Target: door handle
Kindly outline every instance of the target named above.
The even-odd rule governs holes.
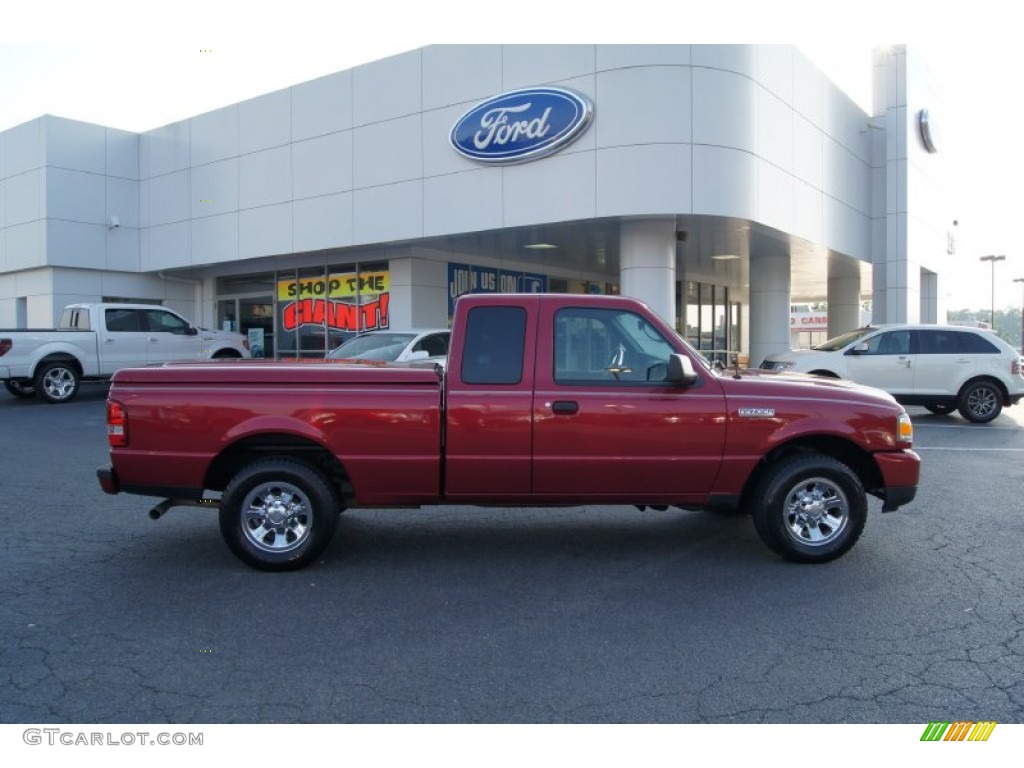
[[[579,409],[579,404],[575,401],[554,401],[551,406],[554,414],[563,415],[572,415],[577,413]]]

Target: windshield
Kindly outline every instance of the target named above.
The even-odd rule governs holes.
[[[877,328],[865,327],[838,336],[812,348],[817,351],[838,351],[859,339],[877,330]]]
[[[373,333],[356,337],[347,341],[328,354],[328,359],[357,359],[381,361],[395,361],[411,340],[415,338],[415,334],[401,333]]]

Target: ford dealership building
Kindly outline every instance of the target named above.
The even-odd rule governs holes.
[[[944,320],[942,275],[951,220],[941,194],[942,144],[935,139],[939,92],[913,49],[897,46],[874,52],[874,110],[866,114],[793,47],[750,45],[458,45],[427,47],[327,76],[140,134],[45,115],[0,134],[0,327],[49,327],[66,303],[120,299],[162,302],[206,324],[246,332],[271,355],[316,357],[356,330],[447,325],[455,297],[469,291],[616,292],[644,299],[696,346],[721,357],[743,352],[753,363],[790,345],[791,302],[827,301],[830,334],[857,326],[866,299],[877,322]]]

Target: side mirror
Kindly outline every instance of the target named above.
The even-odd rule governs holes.
[[[195,336],[199,333],[198,329],[194,326],[188,326],[184,333],[188,336]]]
[[[669,356],[667,363],[667,381],[687,386],[693,385],[698,379],[697,374],[690,359],[684,354],[674,353]]]
[[[865,341],[858,343],[851,349],[846,353],[852,355],[859,355],[868,353],[869,349],[869,342]]]

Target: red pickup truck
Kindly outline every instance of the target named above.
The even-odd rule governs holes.
[[[247,564],[265,570],[300,569],[320,556],[332,538],[339,512],[347,508],[458,504],[525,506],[621,504],[667,508],[737,510],[751,513],[758,534],[769,547],[788,560],[818,564],[839,557],[854,545],[866,524],[868,493],[881,499],[883,512],[897,509],[915,497],[920,467],[908,415],[887,393],[846,382],[796,374],[716,370],[640,301],[619,297],[564,295],[474,295],[457,300],[447,370],[271,361],[217,361],[123,370],[115,374],[106,407],[111,464],[97,470],[102,490],[168,497],[149,512],[155,520],[174,505],[218,508],[222,535],[232,551]]]

